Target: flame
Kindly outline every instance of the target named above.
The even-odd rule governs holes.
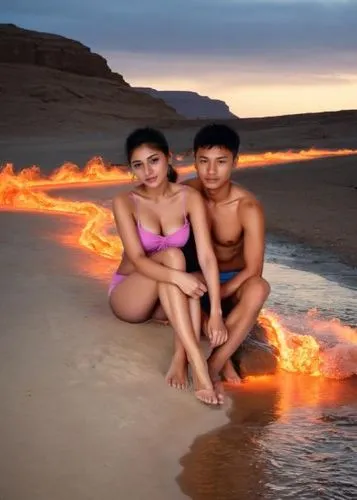
[[[82,171],[76,164],[66,162],[47,177],[42,176],[39,166],[34,166],[22,169],[18,174],[15,173],[13,164],[7,163],[1,168],[0,175],[1,182],[6,182],[15,178],[26,183],[27,186],[38,187],[57,187],[62,185],[79,184],[108,183],[115,182],[126,183],[130,181],[131,177],[129,171],[125,170],[125,166],[107,166],[101,157],[95,157],[88,161]],[[328,150],[323,150],[312,148],[308,150],[255,153],[240,154],[239,159],[239,166],[244,168],[248,167],[263,166],[300,161],[306,161],[314,159],[338,156],[348,156],[357,154],[357,150],[350,149]],[[179,174],[185,175],[195,170],[193,165],[179,166]],[[176,158],[181,161],[185,158],[179,154]]]
[[[326,320],[319,318],[316,310],[311,310],[300,322],[304,323],[304,330],[313,334],[298,333],[292,331],[284,325],[276,313],[266,310],[261,312],[258,321],[264,330],[269,343],[277,349],[280,368],[289,372],[297,372],[314,376],[321,376],[330,378],[341,379],[357,374],[357,329],[342,324],[339,319]]]
[[[18,174],[15,173],[13,164],[9,163],[4,165],[1,169],[0,174],[0,178],[1,182],[10,182],[15,179],[29,187],[45,187],[47,188],[73,184],[89,184],[103,182],[128,183],[131,179],[130,173],[124,170],[124,167],[112,166],[107,166],[101,157],[95,157],[88,161],[83,171],[75,164],[67,162],[57,169],[47,178],[41,175],[41,171],[38,166],[34,166],[22,169]]]
[[[258,321],[266,333],[269,343],[275,347],[279,353],[278,355],[280,367],[285,370],[291,372],[299,372],[309,374],[315,376],[321,375],[319,367],[319,356],[320,346],[314,337],[306,335],[306,336],[295,334],[283,326],[279,318],[275,313],[268,311],[262,311]]]
[[[348,156],[357,154],[357,150],[349,149],[344,149],[332,150],[311,148],[307,150],[293,151],[291,150],[279,152],[268,152],[252,154],[253,153],[239,155],[239,166],[244,167],[264,166],[285,163],[308,161],[320,158],[334,157],[339,156]]]
[[[71,163],[66,163],[47,177],[43,176],[38,166],[27,168],[15,173],[13,165],[9,164],[0,169],[0,208],[7,210],[17,210],[56,213],[79,216],[84,219],[84,226],[78,237],[78,244],[103,257],[120,261],[123,249],[122,244],[118,236],[111,234],[107,229],[113,225],[113,216],[110,210],[105,207],[89,202],[72,201],[50,196],[43,191],[54,187],[105,182],[128,183],[131,175],[118,166],[107,166],[99,156],[89,161],[83,170]],[[266,332],[269,342],[278,349],[280,366],[283,370],[302,373],[317,377],[345,378],[357,373],[357,330],[341,324],[337,319],[328,321],[318,318],[315,310],[305,316],[306,330],[315,335],[295,333],[284,326],[277,314],[269,311],[263,311],[259,318],[259,322]],[[357,155],[357,150],[339,150],[335,151],[310,149],[306,151],[248,154],[240,156],[240,165],[245,167],[295,161],[304,161],[319,157]],[[327,346],[322,337],[326,334],[335,338],[335,345]],[[185,175],[193,170],[192,166],[180,167],[180,174]]]
[[[70,215],[82,216],[85,220],[85,224],[78,238],[79,244],[84,247],[106,258],[113,258],[119,259],[122,253],[122,245],[118,236],[108,234],[106,228],[113,222],[113,216],[110,210],[106,208],[90,202],[69,201],[65,199],[52,197],[41,191],[33,189],[28,181],[28,172],[14,176],[9,175],[9,169],[6,169],[4,174],[0,172],[0,207],[4,209],[45,212],[52,213],[60,213]]]

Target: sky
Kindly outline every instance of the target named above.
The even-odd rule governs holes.
[[[263,116],[357,108],[357,0],[100,0],[30,0],[0,0],[0,22],[10,22],[25,28],[59,34],[80,41],[105,57],[112,70],[122,74],[129,85],[151,87],[161,90],[193,90],[210,97],[224,100],[236,115],[242,117]]]

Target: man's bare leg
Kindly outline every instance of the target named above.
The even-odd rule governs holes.
[[[218,379],[221,374],[229,381],[236,380],[239,384],[240,380],[230,359],[232,355],[244,340],[253,326],[263,305],[269,294],[270,290],[269,284],[262,278],[258,277],[253,277],[244,282],[237,295],[238,303],[228,316],[225,323],[228,331],[228,339],[226,343],[214,350],[209,358],[208,363],[210,375],[212,380]]]
[[[232,362],[230,358],[225,362],[225,363],[221,372],[221,374],[225,381],[230,383],[233,384],[237,384],[241,383],[241,379],[236,371]],[[204,334],[208,337],[207,328],[207,323],[208,319],[206,314],[204,313],[203,312],[202,325],[202,330]],[[218,377],[217,380],[219,380]]]

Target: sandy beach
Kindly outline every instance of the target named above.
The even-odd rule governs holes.
[[[154,498],[159,500],[188,498],[233,500],[243,493],[250,499],[270,498],[266,484],[271,465],[261,457],[260,442],[269,439],[269,432],[278,432],[281,415],[287,418],[301,407],[312,408],[317,417],[335,404],[354,405],[357,387],[353,380],[339,382],[287,374],[241,388],[231,394],[222,410],[210,410],[196,402],[190,393],[176,391],[166,387],[163,377],[169,360],[171,345],[171,329],[152,324],[142,326],[122,324],[110,313],[106,298],[107,280],[115,264],[75,246],[73,237],[82,226],[81,218],[19,213],[0,213],[2,252],[1,269],[4,292],[0,307],[0,395],[1,401],[0,424],[0,498],[15,500],[80,499]],[[99,190],[98,198],[106,199],[109,191]],[[233,464],[244,476],[233,474]],[[302,453],[301,441],[295,444]],[[236,454],[237,449],[244,450],[244,454]],[[295,427],[293,434],[301,432]],[[279,456],[275,449],[274,460]]]
[[[163,377],[169,360],[172,336],[163,334],[163,328],[151,325],[141,327],[121,324],[110,312],[106,298],[106,283],[92,278],[97,274],[104,280],[111,270],[107,263],[105,273],[101,271],[102,259],[78,249],[67,248],[56,242],[53,236],[75,232],[80,221],[50,216],[0,213],[2,251],[1,268],[4,291],[0,309],[0,395],[1,401],[0,424],[0,498],[15,500],[80,499],[154,498],[159,499],[184,498],[174,480],[180,469],[178,460],[185,452],[196,435],[226,422],[225,412],[211,412],[196,402],[191,394],[174,391],[165,386]]]
[[[133,498],[178,499],[182,498],[235,500],[244,493],[250,500],[268,497],[266,470],[271,474],[269,459],[261,461],[259,447],[252,446],[252,440],[269,439],[271,424],[279,426],[280,416],[294,414],[295,400],[304,408],[311,408],[311,384],[315,385],[314,404],[317,414],[332,405],[355,404],[357,387],[354,380],[338,382],[286,374],[275,378],[259,388],[249,385],[230,394],[222,411],[212,411],[197,403],[189,392],[180,393],[165,386],[164,377],[170,358],[172,338],[170,328],[151,324],[140,326],[121,323],[111,313],[106,299],[107,283],[118,262],[100,257],[78,246],[77,238],[84,224],[81,217],[2,211],[0,217],[2,251],[1,272],[4,291],[0,307],[0,398],[1,402],[0,423],[0,498],[6,500],[68,500]],[[346,263],[356,265],[357,245],[354,221],[357,217],[355,156],[260,168],[239,169],[233,178],[255,192],[266,208],[267,232],[322,249],[321,258],[331,252]],[[19,164],[60,165],[64,158],[84,162],[97,153],[110,158],[120,157],[119,142],[113,138],[89,145],[83,136],[82,141],[59,141],[34,139],[18,149],[16,139],[7,142],[6,156]],[[76,200],[90,200],[107,205],[120,186],[112,185],[51,190],[51,195]],[[191,131],[185,131],[177,141],[187,145]],[[233,475],[232,462],[243,475]],[[258,469],[247,467],[247,455],[250,464],[257,463]],[[237,456],[234,446],[247,451]],[[262,482],[256,487],[256,470]],[[271,276],[279,276],[270,267]]]

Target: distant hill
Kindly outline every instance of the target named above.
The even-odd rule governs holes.
[[[66,127],[98,130],[102,124],[114,127],[118,120],[182,119],[173,108],[145,93],[139,93],[131,87],[120,74],[112,72],[104,58],[94,53],[87,47],[79,42],[60,36],[23,29],[11,24],[0,24],[0,106],[1,112],[0,133],[17,133],[59,131]]]
[[[176,110],[181,115],[189,119],[233,119],[237,118],[230,110],[227,104],[223,101],[204,96],[192,91],[164,91],[143,87],[136,87],[137,90],[144,92],[156,98],[161,99]]]

